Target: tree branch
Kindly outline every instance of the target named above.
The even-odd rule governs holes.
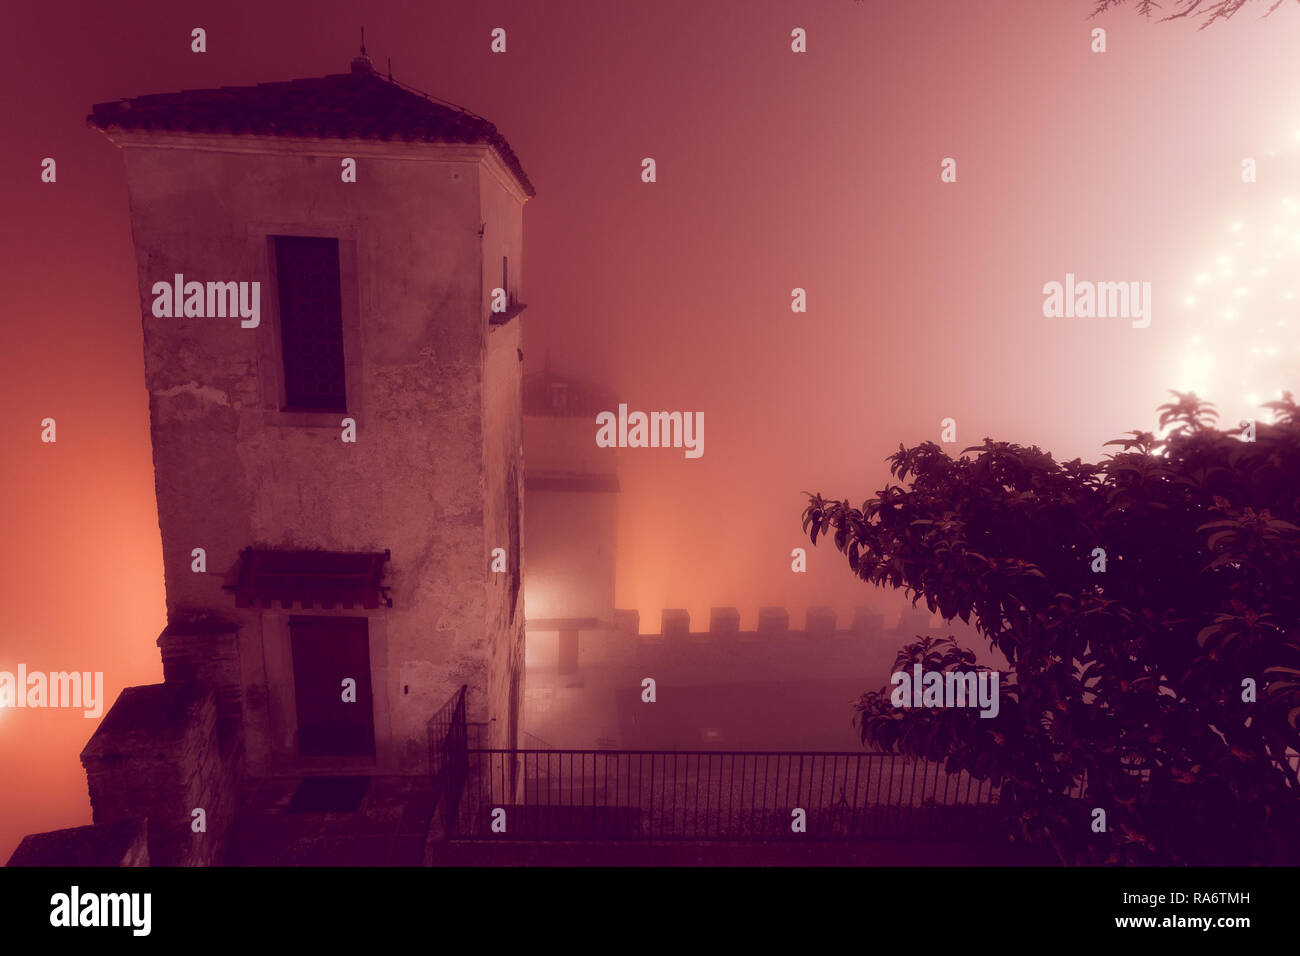
[[[1186,18],[1194,15],[1202,18],[1201,30],[1220,19],[1229,19],[1254,0],[1175,0],[1178,9],[1159,19],[1163,22]],[[1115,7],[1123,6],[1129,0],[1095,0],[1095,6],[1090,19]],[[1139,15],[1150,17],[1153,11],[1161,9],[1161,5],[1155,0],[1136,0],[1135,9]],[[1261,15],[1261,19],[1268,17],[1283,4],[1286,0],[1273,0],[1271,6]]]

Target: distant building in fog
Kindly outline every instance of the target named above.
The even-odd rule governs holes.
[[[616,404],[610,390],[553,372],[548,358],[544,371],[525,377],[523,390],[527,573],[524,582],[530,664],[539,677],[552,667],[561,675],[577,672],[580,643],[612,627],[614,613],[619,480],[616,454],[596,446],[594,439],[595,414]]]
[[[619,479],[616,453],[597,448],[594,439],[594,415],[615,401],[606,389],[552,372],[549,365],[544,371],[524,378],[523,389],[525,488],[529,506],[525,526],[529,570],[524,583],[530,628],[535,619],[593,619],[606,627],[612,623],[615,585],[615,559]]]

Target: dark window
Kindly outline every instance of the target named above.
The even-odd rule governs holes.
[[[280,314],[280,327],[284,369],[284,409],[289,410],[346,411],[346,396],[341,307],[341,295],[338,240],[333,238],[275,236],[274,240]]]
[[[561,414],[566,413],[568,406],[568,394],[567,383],[556,381],[552,381],[550,390],[552,411]]]

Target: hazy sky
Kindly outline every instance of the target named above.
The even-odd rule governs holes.
[[[807,604],[872,604],[894,614],[899,603],[854,581],[839,555],[817,548],[805,576],[789,572],[805,490],[863,499],[882,485],[885,457],[900,444],[938,439],[941,418],[957,419],[958,449],[991,435],[1095,460],[1103,442],[1131,428],[1151,428],[1167,387],[1200,385],[1234,415],[1298,381],[1294,263],[1300,246],[1299,12],[1288,4],[1264,22],[1249,14],[1202,32],[1193,23],[1151,24],[1124,9],[1089,22],[1090,0],[724,2],[315,3],[8,4],[0,42],[7,125],[0,159],[6,228],[1,231],[3,315],[3,593],[9,621],[0,635],[0,668],[105,670],[109,704],[123,686],[161,680],[156,636],[165,622],[138,304],[121,154],[83,120],[93,103],[134,95],[346,72],[363,21],[372,58],[402,81],[468,107],[499,125],[539,192],[526,208],[523,287],[526,370],[539,370],[548,348],[554,368],[609,385],[633,409],[705,412],[705,456],[694,461],[673,450],[625,450],[617,605],[641,608],[644,628],[665,606],[689,608],[698,622],[712,605],[737,605],[749,627],[760,604],[787,604],[797,626]],[[90,821],[78,753],[95,724],[65,710],[0,713],[0,860],[24,833]],[[1070,272],[1082,280],[1152,282],[1152,326],[1135,330],[1126,319],[1044,319],[1042,286]],[[58,445],[39,443],[39,420],[57,418]],[[508,53],[489,53],[489,31],[507,29]],[[57,158],[58,183],[38,182],[44,156]],[[190,53],[192,27],[207,29],[208,53]],[[790,52],[792,28],[807,29],[808,53]],[[940,183],[942,158],[956,158],[958,182]],[[792,288],[807,289],[808,313],[791,313]],[[1089,51],[1094,26],[1108,29],[1106,53]],[[658,182],[640,182],[642,158],[656,158]],[[1244,157],[1258,160],[1258,183],[1241,182]]]

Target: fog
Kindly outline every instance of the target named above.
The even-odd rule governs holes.
[[[861,605],[882,616],[873,661],[893,660],[904,597],[865,586],[829,544],[809,545],[799,526],[805,491],[864,501],[888,480],[885,458],[902,445],[939,440],[942,419],[956,421],[955,453],[989,435],[1095,461],[1124,430],[1155,427],[1155,408],[1173,387],[1197,387],[1235,416],[1272,397],[1296,361],[1294,259],[1300,246],[1296,50],[1300,16],[1285,7],[1267,21],[1245,15],[1202,32],[1192,22],[1148,23],[1126,8],[1090,22],[1090,2],[755,2],[366,4],[366,43],[380,71],[488,117],[505,134],[538,191],[526,207],[522,283],[525,373],[552,371],[603,387],[630,409],[702,414],[705,443],[697,459],[676,448],[613,448],[619,474],[612,606],[639,612],[639,631],[658,633],[663,609],[686,609],[694,631],[706,631],[711,607],[736,607],[742,632],[757,628],[759,607],[786,607],[797,630],[808,607],[829,606],[846,629]],[[125,686],[162,680],[156,638],[163,625],[162,571],[141,355],[141,318],[120,154],[83,120],[91,104],[139,94],[343,73],[356,49],[359,12],[349,3],[228,4],[202,12],[210,52],[197,57],[187,47],[194,14],[163,3],[139,4],[127,30],[120,10],[89,3],[12,9],[1,58],[10,127],[0,159],[8,227],[0,233],[4,310],[3,592],[10,619],[0,631],[0,669],[103,670],[108,701]],[[97,724],[72,711],[0,712],[0,859],[24,833],[90,822],[78,752]],[[1153,284],[1149,329],[1121,319],[1044,318],[1043,286],[1066,277]],[[831,730],[745,737],[743,745],[853,747],[850,714],[857,674],[846,674],[812,720],[837,721]],[[39,182],[39,161],[58,158],[58,188]],[[508,28],[509,54],[489,53],[489,31]],[[39,421],[59,420],[58,446],[39,443]],[[753,705],[733,688],[717,700],[735,714]],[[807,30],[808,53],[790,53],[792,28]],[[1108,29],[1107,53],[1089,50],[1094,26]],[[1242,183],[1244,157],[1258,159],[1258,183]],[[957,181],[941,182],[941,161],[956,159]],[[795,547],[807,548],[807,572],[791,570]],[[807,311],[792,312],[792,290],[805,290]],[[641,181],[644,158],[655,159],[656,182]]]

